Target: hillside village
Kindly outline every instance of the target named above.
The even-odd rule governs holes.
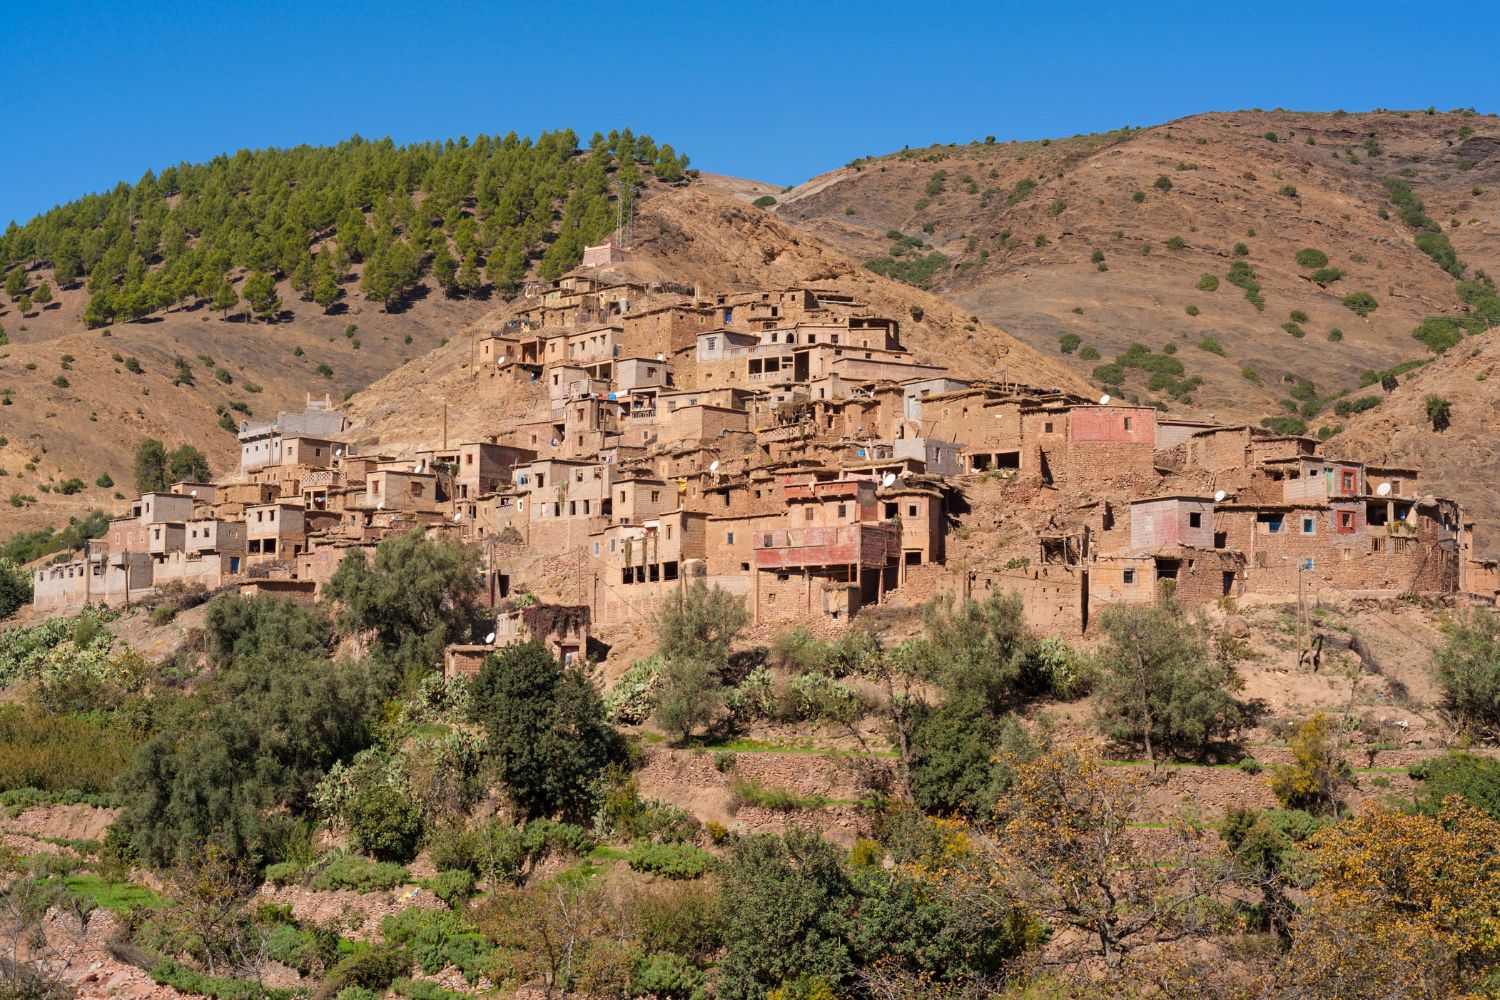
[[[382,453],[325,396],[269,422],[242,421],[238,472],[143,495],[76,559],[34,568],[35,608],[50,613],[137,601],[164,587],[197,585],[315,599],[345,555],[416,527],[459,538],[480,550],[495,628],[447,651],[447,671],[473,673],[493,645],[542,637],[564,658],[605,655],[616,634],[649,619],[696,578],[743,598],[754,624],[808,624],[831,634],[880,603],[920,604],[935,594],[1019,593],[1030,625],[1051,634],[1079,637],[1108,605],[1154,602],[1168,592],[1189,607],[1231,598],[1299,601],[1303,592],[1348,597],[1445,597],[1490,604],[1500,588],[1497,562],[1476,557],[1474,528],[1455,501],[1414,491],[1420,470],[1362,465],[1313,438],[1170,416],[1153,408],[1008,381],[1003,371],[975,380],[914,360],[903,338],[903,317],[879,315],[853,294],[811,286],[728,292],[635,276],[627,249],[610,242],[586,249],[582,266],[558,280],[531,283],[502,327],[472,341],[466,392],[522,399],[528,416],[505,426],[469,427],[401,454]]]

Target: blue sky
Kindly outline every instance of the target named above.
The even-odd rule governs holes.
[[[1496,36],[1500,6],[1373,3],[1210,5],[1199,3],[828,3],[769,0],[755,4],[491,3],[196,3],[97,1],[44,4],[0,60],[0,85],[11,120],[0,154],[0,221],[25,220],[53,205],[167,165],[245,147],[333,142],[355,133],[404,141],[571,127],[582,135],[627,125],[688,152],[697,168],[788,184],[865,155],[935,142],[1044,137],[1159,122],[1203,110],[1474,106],[1481,111],[1500,110],[1500,73],[1466,51],[1467,42]]]

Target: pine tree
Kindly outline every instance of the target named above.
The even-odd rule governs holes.
[[[478,263],[477,253],[471,249],[465,257],[463,264],[457,275],[457,283],[465,293],[472,295],[479,291],[482,283]]]
[[[25,267],[20,267],[10,271],[6,276],[4,287],[6,292],[13,301],[18,300],[28,285],[28,277]]]
[[[450,296],[457,294],[459,284],[457,280],[458,264],[449,250],[446,240],[441,240],[437,245],[432,264],[432,274],[444,292]]]
[[[217,311],[221,311],[226,321],[228,311],[236,306],[239,301],[239,295],[235,288],[226,278],[221,280],[213,294],[209,307]]]
[[[257,315],[269,322],[280,310],[282,302],[276,293],[275,281],[270,275],[262,271],[258,271],[245,280],[244,287],[244,296],[247,303]]]
[[[33,297],[33,301],[44,309],[52,300],[53,296],[50,284],[46,282],[42,282],[39,286]]]
[[[327,311],[342,295],[342,290],[338,283],[333,264],[329,260],[329,256],[327,252],[317,255],[315,267],[315,275],[312,287],[312,299]]]

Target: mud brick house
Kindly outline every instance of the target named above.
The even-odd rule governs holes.
[[[786,507],[780,527],[759,529],[752,534],[755,571],[751,609],[757,621],[791,620],[806,615],[846,621],[864,605],[879,603],[898,582],[901,554],[901,523],[885,520],[874,482],[863,480],[818,481],[802,476],[805,481],[785,486]]]
[[[309,396],[304,411],[300,413],[281,412],[274,422],[253,423],[248,420],[242,421],[238,434],[241,451],[241,471],[247,473],[266,466],[282,464],[283,441],[289,437],[312,437],[327,440],[335,440],[346,431],[348,424],[344,415],[332,408],[331,399],[314,400]]]

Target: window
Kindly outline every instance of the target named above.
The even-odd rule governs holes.
[[[735,535],[733,531],[728,531],[730,532],[726,532],[726,545],[735,545]]]
[[[811,506],[809,506],[804,508],[804,521],[812,521],[814,517],[814,512]]]
[[[651,490],[651,501],[654,503],[659,502],[660,496],[660,490]]]
[[[595,557],[600,554],[600,543],[596,541],[593,547]]]
[[[1133,568],[1124,570],[1122,575],[1124,585],[1133,585],[1136,580],[1136,572]]]
[[[1201,512],[1190,512],[1188,518],[1190,527],[1195,528],[1200,528],[1202,525],[1202,517]]]
[[[847,504],[840,503],[837,507],[837,517],[842,521],[847,515]]]
[[[1302,533],[1306,535],[1312,535],[1316,533],[1316,522],[1314,517],[1304,517],[1301,519],[1302,527]]]
[[[1049,433],[1049,434],[1054,432],[1054,426],[1053,422],[1044,422],[1044,433]]]
[[[762,541],[762,547],[766,547],[768,548],[773,546],[773,535],[769,534],[764,534]]]
[[[1133,418],[1129,417],[1125,417],[1123,423],[1124,429],[1128,431],[1132,429],[1133,423]]]
[[[1351,511],[1340,511],[1338,515],[1338,529],[1340,533],[1353,533],[1355,530],[1355,514]]]
[[[1355,492],[1356,486],[1356,474],[1354,470],[1344,470],[1342,474],[1342,488],[1344,493],[1351,493]]]
[[[907,516],[913,518],[918,516],[918,504],[909,504],[907,508]]]

